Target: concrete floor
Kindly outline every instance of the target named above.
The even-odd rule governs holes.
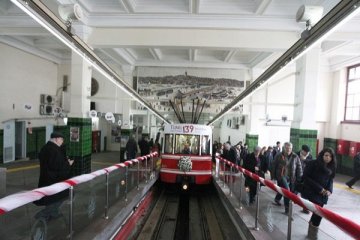
[[[260,231],[254,231],[255,221],[256,204],[248,205],[248,196],[244,189],[243,182],[240,186],[239,173],[232,188],[232,196],[229,196],[229,187],[223,185],[222,179],[215,182],[220,187],[248,227],[256,237],[256,239],[287,239],[288,221],[288,216],[284,214],[283,200],[281,206],[276,206],[272,203],[276,193],[271,189],[263,186],[259,192],[259,225]],[[337,174],[334,184],[334,193],[330,196],[328,204],[323,207],[351,220],[360,225],[360,209],[358,208],[360,201],[360,181],[353,186],[355,189],[349,189],[344,183],[351,177]],[[309,220],[312,214],[306,214],[302,212],[302,208],[294,204],[293,211],[292,232],[291,239],[333,239],[346,240],[352,238],[328,220],[323,218],[319,228],[318,233],[314,236],[308,237]],[[242,191],[242,208],[239,208],[239,196],[240,188]]]

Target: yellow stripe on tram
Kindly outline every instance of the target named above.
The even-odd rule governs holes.
[[[334,186],[337,188],[343,189],[359,195],[360,195],[360,190],[354,189],[350,189],[347,185],[346,187],[345,183],[342,184],[338,183],[334,183]]]

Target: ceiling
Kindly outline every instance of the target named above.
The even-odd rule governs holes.
[[[127,67],[167,67],[217,69],[243,69],[251,72],[257,70],[264,70],[268,67],[298,40],[305,27],[305,23],[297,23],[294,16],[301,5],[320,5],[324,7],[324,15],[340,1],[334,0],[220,0],[80,0],[42,0],[44,4],[58,16],[58,5],[78,3],[83,10],[84,17],[79,21],[72,24],[73,31],[92,47],[97,55],[113,69],[120,72]],[[47,32],[18,9],[9,0],[0,0],[0,42],[19,48],[58,63],[66,62],[71,60],[71,52]],[[357,17],[323,42],[321,46],[323,55],[327,61],[328,67],[334,70],[359,60],[360,40],[360,18]]]

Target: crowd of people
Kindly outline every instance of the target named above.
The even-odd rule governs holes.
[[[137,143],[134,137],[132,136],[131,135],[125,147],[126,159],[135,159],[138,153],[142,156],[148,155],[152,150],[152,152],[157,151],[160,155],[161,150],[161,146],[158,139],[154,140],[156,141],[154,142],[152,137],[149,141],[149,137],[145,135],[146,136],[143,136],[141,140]]]
[[[311,154],[311,148],[307,145],[302,145],[300,152],[294,153],[292,143],[286,142],[282,147],[280,142],[276,142],[276,146],[262,147],[256,146],[251,153],[247,145],[240,142],[233,147],[229,141],[223,144],[214,142],[213,149],[213,159],[215,159],[215,154],[218,153],[224,158],[264,178],[265,174],[271,178],[277,185],[290,191],[296,194],[300,193],[302,198],[306,199],[321,206],[325,205],[333,191],[333,181],[336,171],[336,156],[333,149],[326,147],[320,152],[315,159]],[[245,175],[245,187],[249,194],[249,204],[253,204],[258,190],[256,181]],[[273,204],[276,206],[282,206],[282,197],[285,210],[283,214],[288,214],[289,208],[289,199],[277,193],[274,198]],[[313,212],[309,222],[309,229],[317,230],[322,218]],[[360,177],[359,170],[353,179],[346,183],[350,188]],[[356,167],[360,169],[360,153],[358,153],[358,159]],[[306,214],[310,213],[305,207],[302,211]]]

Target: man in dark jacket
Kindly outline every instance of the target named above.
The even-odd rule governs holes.
[[[40,175],[39,180],[38,187],[43,187],[47,186],[66,180],[70,177],[70,166],[73,164],[74,160],[67,159],[62,148],[61,147],[64,141],[64,137],[61,133],[53,132],[50,137],[52,137],[41,150],[39,154],[40,166]],[[34,202],[37,205],[45,205],[46,207],[36,214],[34,218],[39,218],[43,217],[45,220],[49,220],[53,218],[57,218],[62,215],[59,211],[59,209],[62,203],[68,195],[68,189],[53,195],[46,196],[39,200]]]
[[[353,162],[354,170],[353,168],[354,173],[354,177],[345,184],[350,188],[353,189],[353,187],[352,187],[360,178],[360,152],[358,152],[355,156],[353,160]]]
[[[142,156],[144,156],[150,153],[150,147],[149,143],[148,138],[147,136],[144,136],[138,143],[141,155]]]
[[[272,177],[274,177],[277,182],[278,186],[294,192],[295,188],[295,183],[301,181],[303,172],[300,160],[298,156],[292,150],[293,145],[289,142],[284,143],[284,148],[283,152],[279,153],[275,156],[273,167],[273,171]],[[274,200],[274,204],[279,206],[281,205],[280,201],[282,197],[282,195],[278,193]],[[284,196],[285,214],[287,214],[289,209],[289,199]]]
[[[130,160],[135,158],[136,157],[137,149],[137,144],[133,136],[131,136],[126,144],[125,148],[126,154],[127,161],[128,160]]]
[[[257,146],[256,146],[253,153],[249,154],[245,160],[244,158],[243,167],[246,169],[260,176],[260,177],[264,177],[264,172],[268,171],[267,170],[267,167],[265,165],[265,157],[262,155],[260,155],[261,147]],[[249,188],[249,204],[253,204],[255,200],[255,197],[257,193],[257,182],[248,176],[246,176],[245,179],[245,187]]]

